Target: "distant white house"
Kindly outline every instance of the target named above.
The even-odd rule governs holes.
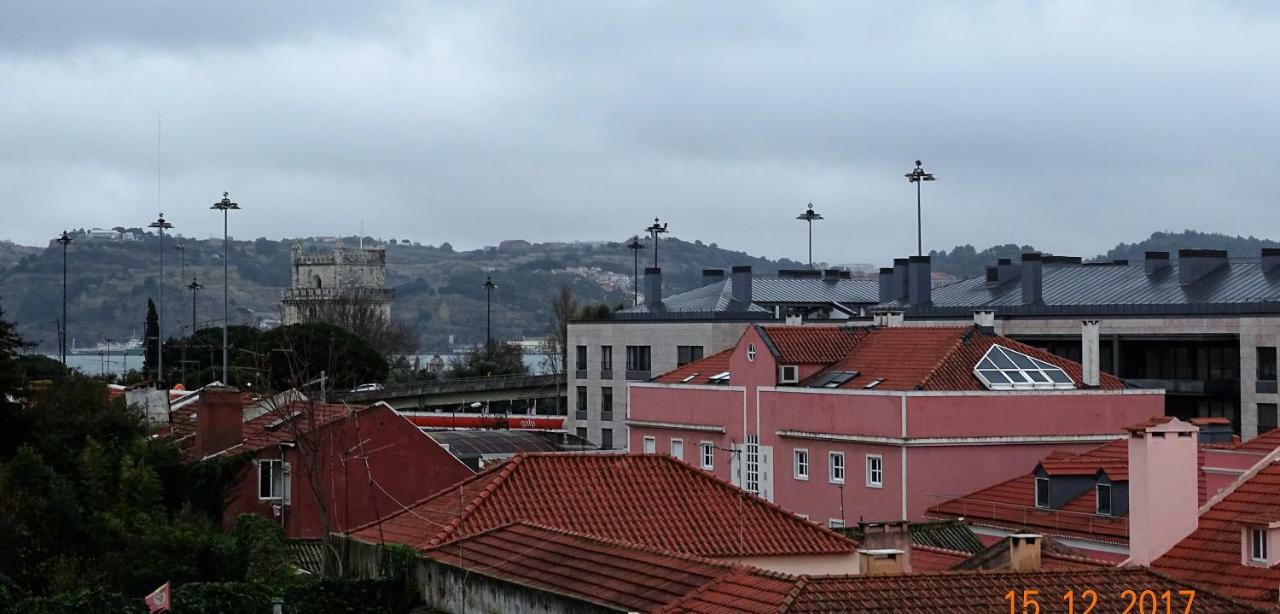
[[[87,231],[87,238],[97,240],[119,240],[122,235],[118,232],[110,229],[94,228]]]

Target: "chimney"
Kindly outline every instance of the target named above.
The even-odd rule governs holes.
[[[1149,565],[1197,528],[1199,508],[1198,498],[1197,427],[1177,419],[1161,416],[1145,423],[1128,428],[1130,552],[1128,564]]]
[[[1227,250],[1183,249],[1178,251],[1179,262],[1178,263],[1179,283],[1184,286],[1192,284],[1227,264]]]
[[[973,312],[974,320],[974,324],[977,326],[987,328],[994,328],[995,320],[995,310],[976,310]]]
[[[1041,567],[1042,541],[1042,536],[1038,534],[1024,533],[1016,533],[1009,536],[1009,571],[1017,573],[1033,572],[1040,571]]]
[[[1012,260],[1007,258],[1002,258],[997,260],[997,267],[999,275],[999,284],[1003,284],[1018,278],[1019,267],[1013,264]]]
[[[893,292],[895,281],[894,277],[895,273],[895,269],[891,267],[879,268],[879,274],[878,278],[879,284],[879,294],[878,301],[883,304],[893,301],[895,297]]]
[[[1043,285],[1042,280],[1043,274],[1041,253],[1024,253],[1021,257],[1021,302],[1025,305],[1043,305]]]
[[[1269,273],[1280,267],[1280,248],[1262,248],[1260,261],[1261,269],[1264,274]]]
[[[906,556],[904,550],[894,549],[858,549],[860,575],[870,576],[900,575],[906,573],[905,566]]]
[[[911,256],[909,260],[909,271],[908,275],[909,291],[908,303],[913,306],[925,306],[931,304],[931,262],[929,256]]]
[[[644,271],[644,300],[645,304],[653,308],[661,307],[662,293],[662,281],[661,268],[657,267],[646,267]]]
[[[753,297],[752,282],[752,268],[749,266],[734,266],[732,269],[732,296],[733,300],[743,303],[750,303]]]
[[[987,288],[991,288],[998,287],[1000,280],[998,267],[994,265],[987,265],[985,268],[985,284]]]
[[[894,327],[903,325],[905,321],[905,315],[903,311],[889,311],[884,312],[885,322],[884,326]]]
[[[1087,388],[1097,388],[1100,384],[1100,320],[1083,320],[1081,334],[1082,351],[1081,355],[1082,365],[1082,385]]]
[[[1232,443],[1234,435],[1230,419],[1222,417],[1202,417],[1190,419],[1190,423],[1196,426],[1200,429],[1198,436],[1198,443],[1202,445],[1207,444]]]
[[[702,287],[721,282],[725,280],[725,271],[722,269],[703,269],[702,274]]]
[[[1144,265],[1146,274],[1149,276],[1162,272],[1168,269],[1170,265],[1170,254],[1166,251],[1146,251],[1144,254]]]
[[[894,299],[905,303],[908,299],[908,274],[909,260],[906,258],[896,258],[894,261]]]
[[[217,385],[205,387],[200,393],[196,409],[196,429],[194,443],[194,449],[201,458],[225,450],[242,442],[243,409],[240,392],[237,388]]]
[[[912,543],[909,525],[906,521],[895,521],[878,523],[859,523],[860,532],[862,536],[861,542],[864,549],[868,551],[894,551],[903,553],[898,573],[911,573],[910,554],[910,548]]]
[[[823,281],[832,284],[834,284],[847,275],[848,272],[833,268],[831,269],[827,269],[823,271]]]

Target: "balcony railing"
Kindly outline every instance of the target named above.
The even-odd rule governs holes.
[[[1128,516],[1111,516],[1042,508],[944,495],[926,495],[929,500],[937,501],[930,506],[932,516],[941,513],[977,520],[995,522],[1014,528],[1024,528],[1092,535],[1101,538],[1127,541],[1129,532]]]

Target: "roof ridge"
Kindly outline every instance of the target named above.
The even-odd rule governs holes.
[[[1280,447],[1277,448],[1268,453],[1242,474],[1226,488],[1220,491],[1210,498],[1199,508],[1198,517],[1202,516],[1246,483],[1251,480],[1272,464],[1280,460]]]
[[[1259,608],[1251,602],[1236,598],[1227,596],[1217,591],[1206,588],[1203,584],[1197,583],[1192,583],[1184,579],[1171,576],[1148,566],[1117,566],[1116,569],[1140,569],[1167,581],[1193,589],[1198,593],[1208,594],[1212,596],[1229,602],[1247,606],[1253,608],[1257,611],[1268,611],[1262,608]]]
[[[433,546],[439,544],[444,538],[458,530],[467,517],[473,512],[494,492],[500,487],[517,467],[521,465],[526,455],[522,453],[514,456],[500,465],[495,475],[490,478],[490,483],[484,488],[467,504],[460,508],[457,516],[446,523],[444,528],[435,535],[428,544]],[[436,494],[443,496],[455,487],[452,486]],[[461,491],[466,481],[454,485]],[[484,474],[477,474],[477,477]]]
[[[959,336],[956,339],[944,352],[939,359],[933,365],[926,377],[915,385],[917,389],[925,389],[938,373],[942,366],[944,364],[951,359],[962,345],[968,336],[968,331],[981,330],[978,326],[974,325],[970,327],[958,327],[967,331],[966,333]]]
[[[778,612],[785,613],[794,604],[807,588],[809,583],[809,577],[806,575],[801,575],[796,580],[791,589],[789,589],[779,605]]]

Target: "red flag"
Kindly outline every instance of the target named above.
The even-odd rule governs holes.
[[[144,598],[150,613],[165,611],[170,610],[170,583],[167,582]]]

